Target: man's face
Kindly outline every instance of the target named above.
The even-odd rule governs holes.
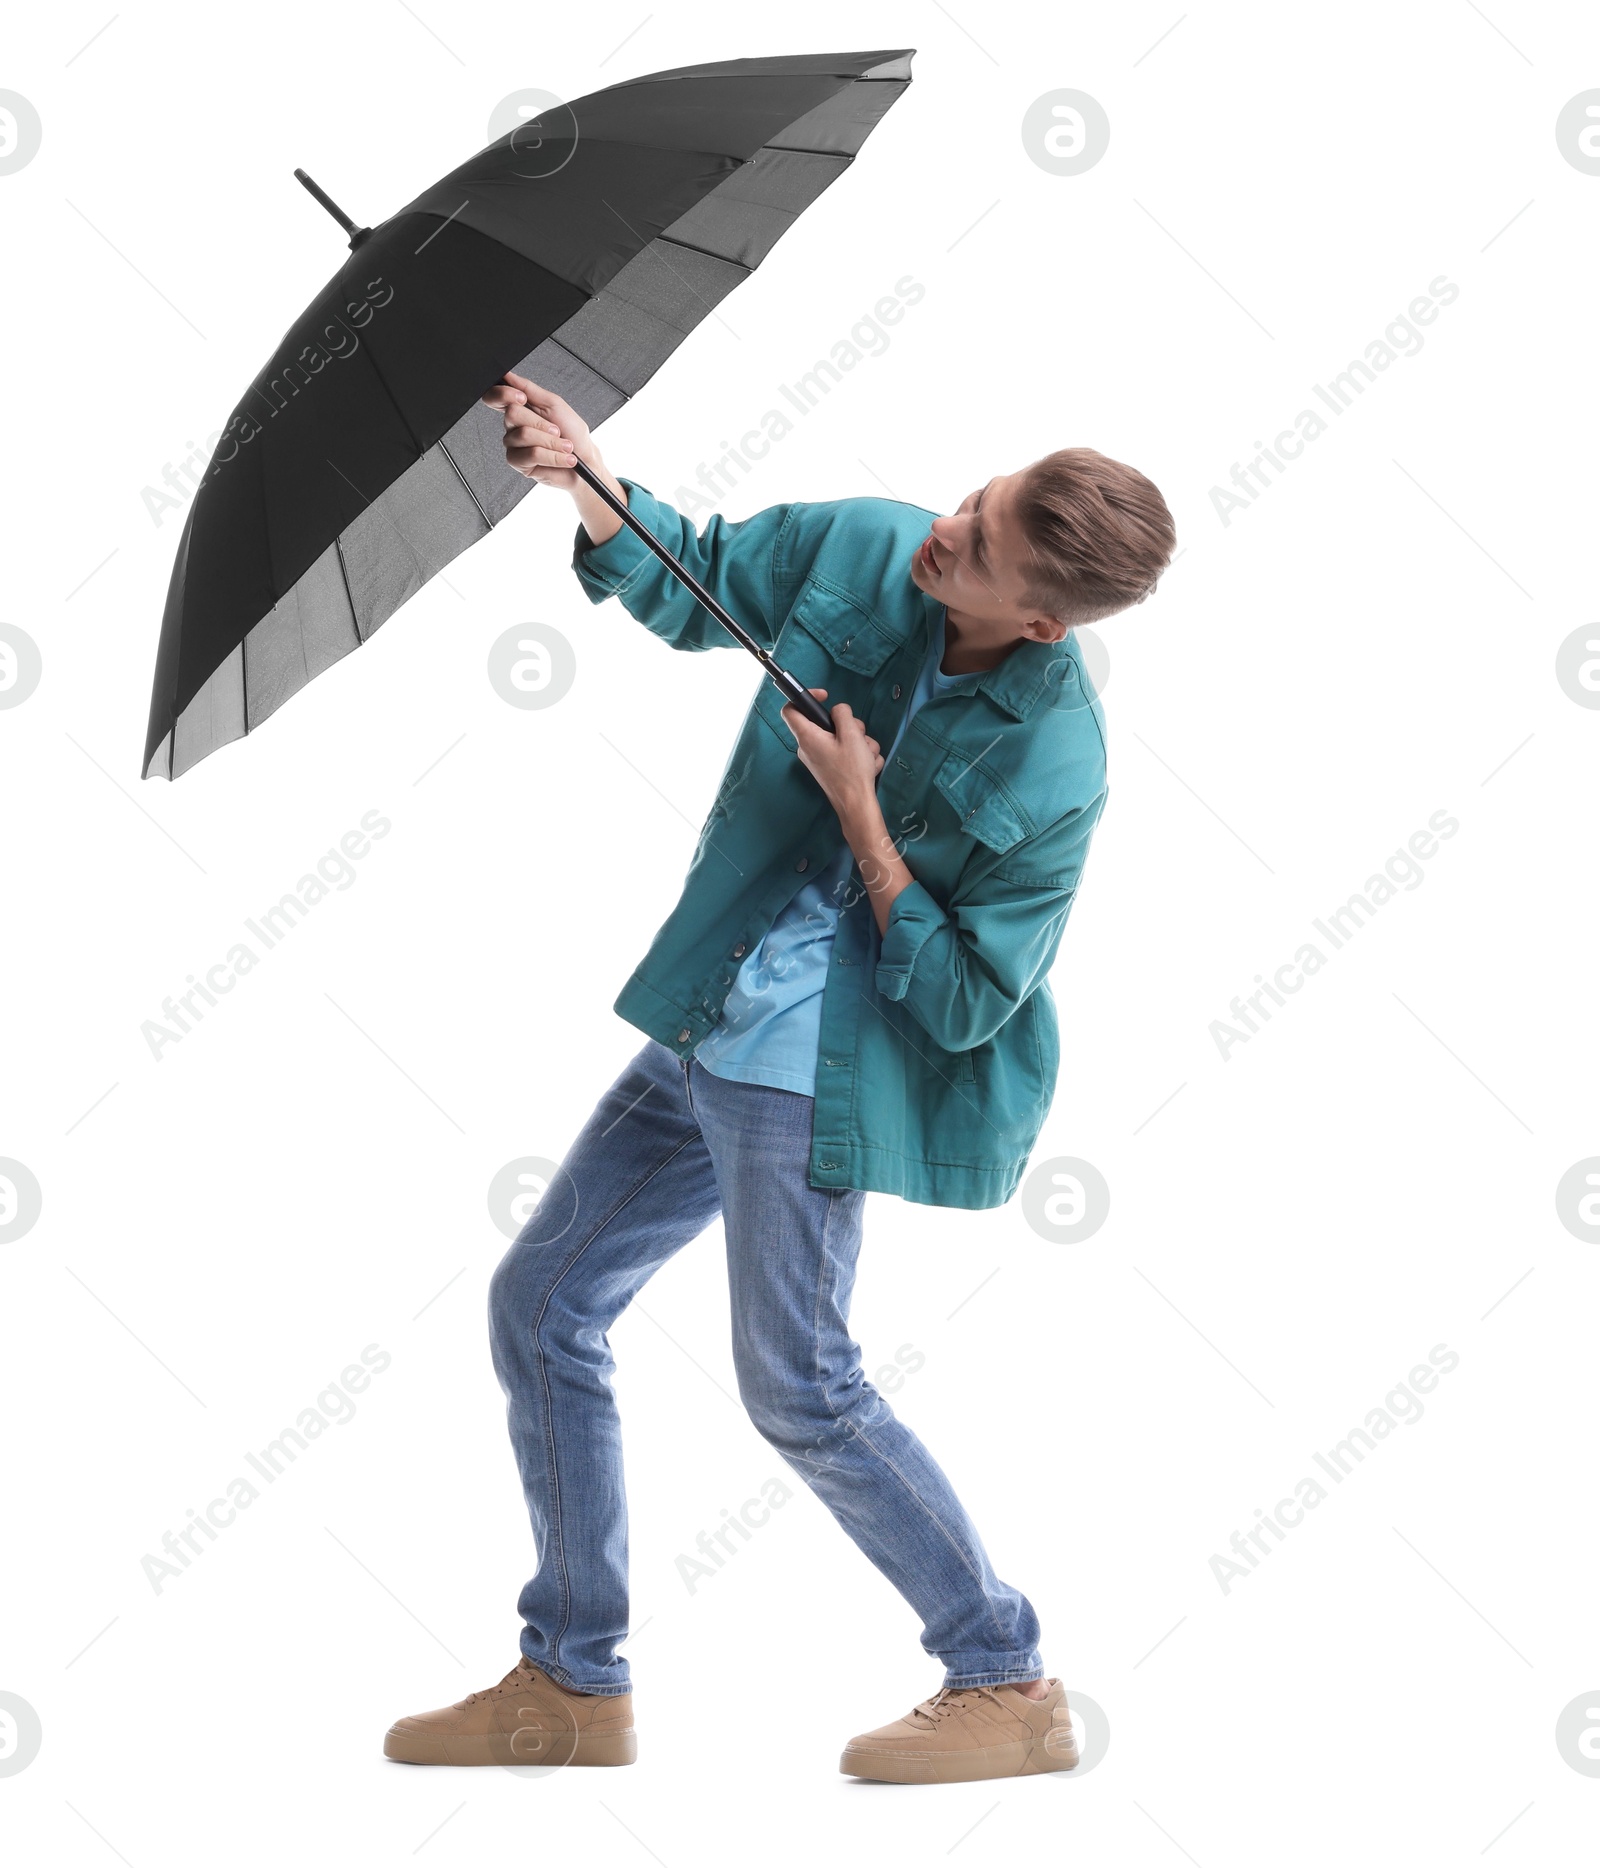
[[[954,514],[934,520],[930,532],[911,559],[911,577],[918,587],[948,609],[947,639],[968,651],[1009,648],[1019,639],[1054,641],[1065,635],[1066,625],[1023,599],[1029,558],[1015,510],[1020,475],[998,475],[963,500]]]

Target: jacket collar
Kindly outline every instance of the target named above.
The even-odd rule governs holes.
[[[1058,643],[1020,641],[997,666],[981,674],[963,678],[972,682],[972,688],[959,690],[982,692],[1016,720],[1025,720],[1043,696],[1065,680],[1070,653],[1071,632]],[[939,605],[941,625],[944,607]]]

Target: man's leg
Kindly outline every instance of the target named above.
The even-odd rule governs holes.
[[[716,1217],[719,1199],[709,1156],[685,1092],[683,1067],[667,1049],[651,1041],[603,1097],[490,1283],[493,1364],[507,1398],[509,1427],[531,1521],[539,1567],[519,1597],[523,1655],[561,1685],[584,1693],[623,1694],[629,1687],[627,1663],[614,1652],[628,1630],[627,1528],[619,1422],[610,1381],[614,1367],[606,1331],[651,1275]]]
[[[947,1687],[1036,1681],[1041,1675],[1037,1617],[1024,1595],[997,1579],[975,1529],[938,1464],[866,1379],[847,1323],[861,1233],[862,1192],[812,1188],[808,1178],[813,1103],[808,1096],[721,1080],[695,1064],[690,1069],[691,1101],[717,1175],[727,1241],[735,1360],[742,1396],[756,1428],[815,1491],[865,1554],[922,1616],[924,1649],[944,1662]]]

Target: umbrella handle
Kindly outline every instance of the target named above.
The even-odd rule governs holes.
[[[784,696],[812,722],[828,732],[835,731],[830,714],[801,681],[786,670],[747,632],[700,582],[637,517],[581,459],[575,459],[575,472],[691,593],[697,600],[759,663]]]

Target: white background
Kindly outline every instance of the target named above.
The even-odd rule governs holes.
[[[58,7],[13,15],[0,80],[38,109],[44,146],[0,187],[5,233],[5,620],[39,643],[42,684],[0,723],[7,893],[0,1150],[39,1178],[41,1220],[0,1250],[6,1513],[1,1687],[38,1711],[44,1748],[0,1793],[18,1862],[541,1859],[998,1858],[1041,1846],[1127,1862],[1562,1861],[1593,1840],[1600,1787],[1556,1748],[1559,1711],[1600,1684],[1594,1604],[1594,1246],[1559,1223],[1556,1182],[1600,1146],[1592,1069],[1595,713],[1561,691],[1557,647],[1592,618],[1595,225],[1600,183],[1561,158],[1556,113],[1600,78],[1600,22],[1574,5],[1193,6],[893,6],[550,8],[365,5]],[[154,651],[181,511],[154,523],[141,494],[221,420],[345,246],[290,174],[302,164],[360,221],[382,219],[485,142],[493,107],[524,86],[572,97],[642,72],[741,54],[915,44],[914,82],[848,173],[601,436],[610,463],[668,498],[906,274],[927,288],[897,330],[723,502],[734,517],[780,501],[882,492],[946,511],[990,475],[1076,442],[1133,462],[1165,490],[1184,551],[1152,602],[1107,624],[1111,797],[1053,979],[1064,1023],[1061,1087],[1035,1159],[1088,1159],[1111,1186],[1110,1220],[1078,1246],[1037,1237],[1019,1203],[974,1215],[873,1198],[854,1320],[870,1371],[907,1343],[927,1358],[896,1398],[1043,1619],[1047,1668],[1106,1711],[1111,1749],[1091,1773],[909,1792],[838,1776],[840,1745],[936,1687],[912,1614],[803,1489],[693,1595],[675,1559],[783,1467],[735,1405],[719,1238],[685,1250],[614,1330],[632,1507],[638,1766],[541,1778],[386,1765],[385,1726],[495,1680],[511,1665],[530,1546],[486,1345],[484,1287],[505,1243],[485,1205],[490,1177],[516,1156],[558,1156],[640,1038],[609,1006],[673,899],[753,678],[741,656],[673,656],[570,575],[571,508],[544,491],[264,727],[171,785],[137,779]],[[332,897],[157,1063],[140,1029],[371,809],[394,825]],[[1460,831],[1271,1023],[1223,1061],[1207,1028],[1441,809]],[[372,1343],[393,1357],[359,1405],[158,1595],[140,1564]],[[1279,481],[1224,527],[1209,495],[1441,274],[1460,296]],[[1210,1563],[1442,1342],[1460,1367],[1254,1571],[1224,1594]],[[1058,87],[1088,91],[1110,115],[1110,153],[1085,175],[1048,175],[1022,145],[1023,112]],[[489,645],[530,620],[570,637],[579,674],[558,706],[519,712],[486,679]]]

